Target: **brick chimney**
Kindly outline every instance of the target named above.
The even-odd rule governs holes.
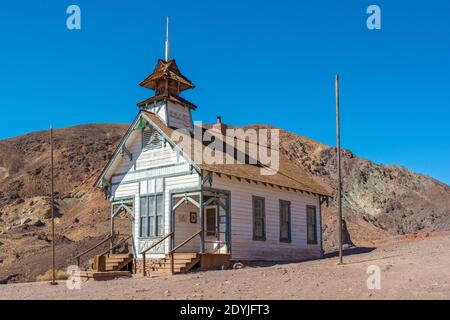
[[[217,119],[217,123],[213,125],[213,130],[220,132],[221,134],[225,136],[226,135],[227,125],[222,123],[222,119],[221,116],[218,116]]]

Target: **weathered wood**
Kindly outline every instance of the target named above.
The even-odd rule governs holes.
[[[191,241],[196,237],[202,233],[202,230],[199,230],[194,234],[184,241],[169,252],[171,263],[171,273],[172,275],[175,273],[174,268],[174,253],[185,245]]]
[[[111,252],[125,243],[133,237],[131,234],[130,236],[124,239],[123,239],[116,244],[114,246],[107,250],[101,253],[100,255],[104,255],[110,252]]]
[[[216,269],[220,267],[225,263],[229,261],[230,261],[231,255],[229,254],[211,254],[207,253],[205,254],[200,254],[200,269],[203,270],[207,270]]]
[[[75,258],[77,262],[77,266],[80,267],[80,261],[81,257],[94,250],[103,244],[107,242],[113,238],[115,236],[111,235],[109,236],[103,240],[99,243],[89,249],[74,257],[74,260]],[[118,232],[117,235],[119,235]]]
[[[141,252],[141,253],[143,256],[143,275],[146,276],[146,253],[152,249],[156,247],[166,240],[168,238],[172,236],[173,236],[174,232],[170,232],[170,233],[166,235],[161,239],[155,243],[153,244],[148,248]]]
[[[102,255],[103,256],[96,256],[94,259],[93,268],[92,268],[94,272],[105,272],[106,270],[106,256]]]

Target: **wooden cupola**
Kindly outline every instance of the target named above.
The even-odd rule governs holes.
[[[170,59],[169,46],[169,19],[167,18],[166,52],[165,59],[159,59],[156,66],[151,74],[144,80],[139,85],[145,88],[150,89],[155,91],[155,95],[138,103],[137,106],[143,110],[149,111],[156,114],[168,127],[188,129],[193,132],[193,125],[191,111],[198,107],[178,95],[182,92],[186,90],[195,88],[195,85],[186,77],[182,74],[174,59]]]
[[[181,73],[174,59],[167,61],[159,59],[157,65],[154,70],[153,73],[140,83],[140,86],[150,89],[154,90],[157,95],[179,95],[182,91],[195,88],[195,85]]]

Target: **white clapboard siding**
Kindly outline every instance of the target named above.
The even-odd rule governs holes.
[[[199,175],[194,172],[194,173],[181,176],[173,177],[169,177],[165,179],[165,217],[166,221],[170,221],[170,192],[177,190],[189,188],[195,189],[199,187],[200,179]],[[170,231],[170,226],[167,222],[165,226],[166,234]]]
[[[168,234],[170,231],[170,192],[174,190],[189,188],[196,189],[199,185],[199,175],[194,172],[183,175],[164,178],[163,182],[164,188],[164,235]],[[190,229],[187,229],[191,226],[188,226],[186,230],[183,228],[178,228],[176,231],[178,238],[185,237],[180,242],[184,241],[188,237],[195,232],[195,230],[188,234]],[[135,210],[136,214],[135,225],[135,232],[136,238],[138,238],[140,225],[139,224],[140,203],[137,201]],[[195,241],[189,245],[192,247],[186,247],[183,251],[189,251],[194,250],[194,252],[198,252],[198,245],[196,248]],[[146,257],[153,258],[159,258],[162,256],[158,254],[152,254],[148,253]],[[165,241],[165,251],[168,252],[169,244],[169,239]],[[138,255],[139,260],[143,255]],[[149,183],[151,186],[151,179]],[[180,208],[177,213],[182,209]],[[187,210],[192,211],[189,209],[185,209]],[[142,193],[142,186],[141,191]]]
[[[191,236],[196,232],[201,229],[201,223],[199,214],[199,209],[191,203],[187,203],[189,204],[184,204],[177,208],[175,216],[175,247],[181,243]],[[193,240],[180,249],[179,252],[200,252],[200,238],[199,236]],[[197,223],[195,224],[190,223],[190,212],[197,212]]]
[[[249,183],[244,180],[240,181],[234,178],[219,177],[215,174],[212,185],[216,188],[231,191],[231,212],[232,258],[238,260],[286,260],[315,258],[321,255],[321,242],[320,217],[317,215],[317,225],[318,245],[307,245],[306,216],[306,205],[316,205],[316,214],[320,214],[318,197],[298,192],[289,191],[285,189],[281,190],[277,187],[274,188],[253,182]],[[266,241],[253,241],[253,225],[252,196],[265,197],[266,235]],[[279,200],[286,200],[291,202],[291,243],[280,243]]]
[[[126,148],[133,154],[131,161],[127,154],[119,155],[109,171],[112,184],[112,195],[113,199],[127,198],[135,198],[134,215],[134,238],[136,251],[139,252],[142,246],[154,240],[140,238],[140,196],[149,194],[162,192],[164,195],[164,234],[168,233],[170,229],[170,222],[169,193],[173,190],[183,188],[197,188],[199,185],[199,176],[195,172],[191,174],[191,169],[190,165],[185,158],[172,149],[169,143],[164,143],[161,149],[148,150],[142,151],[142,143],[141,130],[135,130],[131,134],[126,144]],[[148,254],[149,258],[156,258],[161,256]],[[165,249],[167,251],[169,242],[166,240]],[[143,258],[139,254],[137,258]]]
[[[138,193],[139,195],[139,183],[131,183],[127,184],[113,185],[113,192],[114,198],[118,199],[123,198],[128,198],[135,197]]]
[[[161,148],[142,151],[142,134],[141,130],[134,130],[131,134],[126,143],[126,147],[132,155],[131,161],[127,154],[119,154],[117,160],[113,163],[111,169],[107,171],[110,175],[105,177],[109,180],[112,176],[113,183],[124,182],[129,181],[134,178],[132,176],[137,176],[132,172],[150,169],[155,169],[162,166],[170,168],[162,168],[160,174],[169,174],[171,164],[172,165],[177,167],[180,165],[187,164],[187,160],[173,149],[169,143],[163,143]],[[145,174],[140,173],[145,176]]]

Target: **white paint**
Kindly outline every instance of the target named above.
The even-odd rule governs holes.
[[[167,106],[168,110],[168,126],[177,129],[185,129],[193,133],[193,124],[191,116],[190,109],[181,105],[169,101]]]
[[[318,245],[307,245],[306,205],[316,205],[316,212],[319,216],[319,198],[314,196],[292,191],[281,190],[277,187],[264,186],[253,182],[249,183],[244,180],[240,181],[235,178],[220,177],[214,175],[213,184],[214,188],[227,190],[231,192],[231,218],[232,258],[238,260],[287,260],[313,258],[321,255],[321,242],[320,217],[317,217],[317,225]],[[253,225],[252,196],[265,197],[266,231],[266,241],[253,241]],[[280,242],[279,200],[286,200],[291,202],[291,243]]]

